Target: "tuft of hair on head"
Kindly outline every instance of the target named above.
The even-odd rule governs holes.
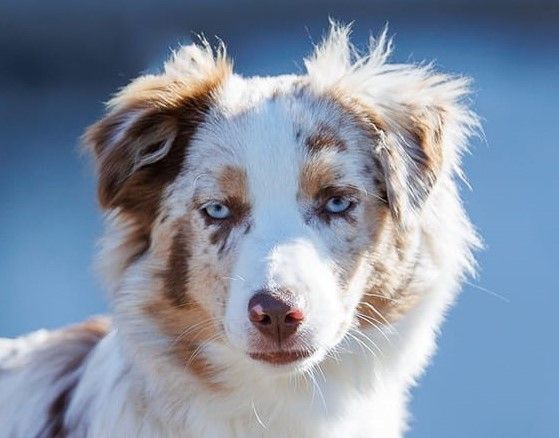
[[[480,129],[479,118],[470,110],[468,99],[471,81],[467,78],[435,72],[433,64],[392,64],[388,62],[393,49],[392,39],[388,37],[386,25],[377,38],[371,37],[367,53],[360,53],[350,41],[351,25],[342,25],[331,21],[330,31],[311,56],[304,60],[311,87],[316,93],[332,95],[345,106],[353,111],[371,134],[371,145],[384,173],[389,204],[394,217],[403,225],[415,218],[441,175],[454,175],[463,178],[460,168],[461,155],[467,148],[468,139]]]
[[[218,44],[214,49],[204,36],[200,35],[198,44],[193,44],[181,46],[178,50],[172,52],[172,56],[164,64],[164,69],[165,73],[168,77],[178,81],[188,78],[188,81],[204,81],[214,75],[222,75],[231,72],[231,63],[227,56],[227,52],[225,44],[220,40]]]

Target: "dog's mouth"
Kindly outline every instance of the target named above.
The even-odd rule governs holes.
[[[265,352],[259,352],[249,353],[250,357],[253,359],[275,365],[281,365],[290,364],[307,358],[311,356],[314,352],[310,350],[298,350],[294,351],[287,351]]]

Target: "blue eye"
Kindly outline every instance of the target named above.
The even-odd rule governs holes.
[[[204,211],[210,218],[219,220],[226,219],[231,215],[229,208],[223,204],[215,202],[204,207]]]
[[[327,212],[333,214],[338,214],[342,213],[346,211],[350,208],[352,204],[351,200],[345,197],[331,197],[326,203],[324,207]]]

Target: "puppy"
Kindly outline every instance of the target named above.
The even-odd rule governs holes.
[[[388,64],[391,44],[384,33],[360,56],[349,41],[349,27],[334,25],[325,39],[304,62],[306,70],[302,75],[246,78],[234,73],[223,46],[214,50],[205,42],[180,48],[166,63],[161,74],[137,77],[109,102],[106,116],[88,129],[83,138],[98,164],[98,199],[106,214],[106,228],[99,262],[110,296],[111,322],[101,319],[53,332],[42,332],[0,343],[0,437],[70,436],[74,437],[175,436],[198,437],[399,437],[406,431],[408,393],[434,352],[436,333],[465,276],[474,270],[473,250],[480,244],[459,199],[460,158],[479,123],[464,101],[468,93],[468,79],[435,73],[429,65]]]

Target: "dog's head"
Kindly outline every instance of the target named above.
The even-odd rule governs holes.
[[[139,77],[112,99],[107,116],[89,129],[84,138],[98,160],[100,204],[109,212],[109,226],[102,263],[106,264],[118,321],[145,344],[162,346],[178,364],[203,377],[217,371],[215,356],[227,355],[234,360],[282,370],[301,370],[324,358],[354,327],[388,324],[409,310],[418,297],[409,291],[420,264],[418,231],[425,204],[438,184],[445,184],[457,163],[459,151],[476,120],[459,101],[466,91],[466,81],[433,73],[428,67],[385,64],[391,47],[382,35],[366,57],[355,57],[345,28],[333,27],[329,37],[306,62],[306,75],[247,79],[234,74],[222,50],[214,52],[206,45],[185,47],[175,53],[161,74]]]

